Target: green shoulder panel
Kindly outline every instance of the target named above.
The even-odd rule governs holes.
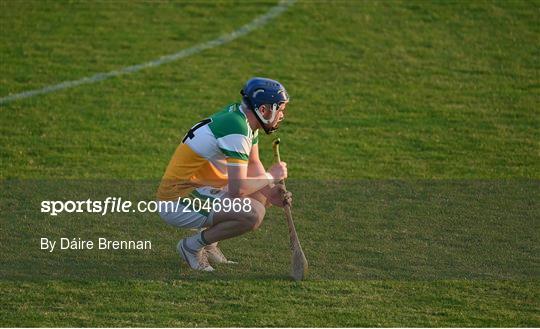
[[[238,104],[231,104],[225,108],[221,111],[211,116],[212,121],[209,125],[209,127],[216,139],[232,134],[240,134],[248,137],[248,125],[246,119],[244,115],[238,108]]]

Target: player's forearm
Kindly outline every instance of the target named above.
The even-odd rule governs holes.
[[[251,177],[255,177],[263,175],[267,174],[266,173],[265,169],[261,161],[254,161],[249,163],[248,172],[248,176]],[[271,191],[270,185],[274,185],[272,184],[265,186],[259,190],[258,191],[262,193],[264,196],[268,196],[270,189]]]
[[[257,177],[265,174],[266,171],[261,161],[250,161],[248,165],[248,177]]]
[[[239,197],[246,196],[266,188],[266,187],[274,184],[275,180],[270,174],[263,172],[263,174],[249,177],[245,179],[237,180],[239,179],[229,179],[228,188],[229,192],[232,197]]]

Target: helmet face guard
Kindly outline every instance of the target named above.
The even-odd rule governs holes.
[[[278,128],[279,124],[276,120],[281,105],[289,101],[289,97],[287,92],[283,86],[277,81],[265,78],[253,78],[249,80],[241,91],[244,101],[254,113],[257,119],[267,134],[274,132]],[[270,109],[271,115],[268,119],[263,116],[260,110],[260,105],[270,105]]]

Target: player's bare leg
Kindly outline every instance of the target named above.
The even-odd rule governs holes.
[[[250,197],[251,211],[247,212],[242,211],[238,212],[231,211],[227,212],[218,212],[214,213],[212,226],[204,231],[204,240],[209,244],[210,244],[241,235],[258,228],[262,223],[265,213],[265,208],[262,203]]]
[[[208,252],[207,251],[208,246],[212,249],[212,244],[217,250],[217,242],[223,240],[241,235],[258,228],[262,223],[265,213],[265,208],[262,203],[253,198],[249,198],[249,203],[251,206],[251,211],[244,211],[243,207],[238,213],[232,210],[228,211],[222,211],[213,213],[213,218],[211,226],[207,229],[187,238],[181,240],[178,246],[178,250],[183,257],[193,269],[205,271],[213,271],[213,269],[207,261]]]

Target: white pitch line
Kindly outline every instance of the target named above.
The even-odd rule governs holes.
[[[77,80],[67,81],[45,87],[7,96],[0,98],[0,105],[2,105],[17,100],[33,97],[38,95],[51,93],[56,91],[75,87],[81,85],[94,83],[118,76],[129,74],[148,68],[155,67],[181,59],[198,53],[202,51],[223,45],[245,35],[266,24],[272,19],[278,16],[288,9],[296,0],[282,0],[278,5],[272,8],[266,13],[254,19],[253,21],[230,33],[213,40],[202,43],[182,50],[176,53],[163,56],[155,60],[122,68],[118,70],[96,74],[89,77],[85,77]]]

